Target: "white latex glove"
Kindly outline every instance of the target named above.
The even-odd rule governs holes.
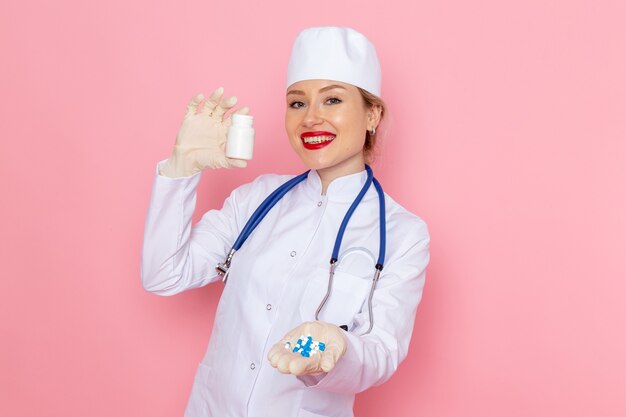
[[[281,373],[299,375],[318,375],[325,372],[329,372],[343,356],[347,347],[347,342],[342,329],[335,325],[320,321],[306,322],[300,325],[291,331],[279,342],[274,345],[270,350],[268,354],[268,359],[273,367],[278,369]],[[290,342],[292,347],[295,345],[299,337],[310,334],[313,340],[324,342],[326,346],[325,350],[309,357],[304,357],[299,353],[295,353],[290,349],[285,349],[285,343]]]
[[[226,168],[237,167],[242,168],[248,165],[246,161],[226,157],[225,150],[228,129],[231,124],[231,118],[223,115],[236,104],[237,100],[235,96],[222,100],[224,90],[221,86],[206,100],[201,93],[192,98],[187,107],[187,111],[177,136],[173,152],[160,170],[161,175],[172,177],[190,176],[207,168]],[[245,107],[234,112],[240,114],[247,114],[249,108]]]

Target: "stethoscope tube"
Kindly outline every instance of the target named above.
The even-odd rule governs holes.
[[[240,248],[252,232],[271,209],[281,198],[295,186],[307,178],[309,171],[307,171],[291,179],[270,194],[255,211],[242,230],[238,238],[233,245],[234,250],[239,250]]]
[[[370,333],[373,328],[374,323],[372,301],[375,288],[383,268],[386,249],[386,228],[385,199],[383,190],[379,182],[374,178],[371,168],[366,163],[367,178],[362,188],[343,218],[336,238],[331,257],[327,291],[315,314],[315,319],[319,321],[319,315],[329,298],[332,291],[332,285],[336,266],[343,237],[349,221],[352,215],[362,200],[369,188],[373,184],[378,194],[379,200],[380,243],[379,254],[368,298],[369,328],[363,335]],[[245,225],[228,254],[226,260],[216,266],[217,273],[223,276],[222,281],[226,283],[232,259],[236,251],[240,249],[249,236],[267,214],[285,194],[302,181],[307,178],[309,170],[283,184],[274,191],[259,205]],[[347,331],[347,324],[340,327]]]
[[[367,176],[365,183],[359,193],[346,213],[343,219],[338,232],[335,242],[331,258],[330,263],[333,264],[337,262],[340,248],[344,233],[347,227],[347,225],[352,215],[362,200],[365,194],[369,188],[372,182],[373,178],[373,173],[371,169],[368,165],[365,165]]]
[[[219,263],[216,267],[218,275],[222,275],[222,281],[226,283],[230,266],[232,261],[233,256],[237,250],[239,250],[252,232],[271,209],[283,196],[299,183],[307,178],[309,171],[306,171],[283,184],[271,193],[257,208],[245,225],[223,263]]]
[[[332,291],[332,284],[339,251],[342,239],[349,220],[356,208],[371,185],[373,183],[378,194],[379,202],[379,226],[380,240],[379,255],[375,269],[374,276],[368,297],[368,306],[369,326],[367,331],[361,335],[369,334],[373,328],[374,321],[372,301],[374,292],[381,273],[383,268],[386,250],[386,218],[384,192],[379,182],[373,177],[373,173],[370,167],[366,164],[367,177],[366,181],[360,192],[344,217],[337,236],[332,256],[330,262],[328,285],[326,293],[315,314],[315,319],[319,321],[319,315],[329,298]],[[347,326],[344,326],[344,330],[347,330]]]
[[[380,214],[379,218],[380,224],[379,228],[380,238],[379,258],[375,268],[375,272],[368,298],[368,303],[369,325],[368,330],[363,334],[369,334],[373,328],[374,321],[372,301],[374,292],[381,273],[383,268],[386,251],[386,217],[384,193],[382,187],[378,181],[374,177],[373,182],[378,193]]]

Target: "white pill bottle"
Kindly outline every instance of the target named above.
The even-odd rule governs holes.
[[[226,147],[226,156],[230,158],[247,160],[251,160],[253,155],[254,139],[253,116],[248,115],[234,114],[231,116],[232,124],[229,129]]]

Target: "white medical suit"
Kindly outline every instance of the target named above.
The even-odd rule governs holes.
[[[369,327],[367,301],[379,249],[379,199],[372,185],[349,222],[343,239],[331,297],[320,315],[321,320],[338,325],[348,325],[346,353],[329,373],[317,377],[285,375],[272,367],[266,357],[269,349],[289,331],[304,322],[314,320],[315,312],[327,289],[329,262],[341,221],[366,179],[366,171],[334,179],[329,185],[325,195],[321,195],[322,184],[318,175],[313,169],[306,179],[285,195],[267,215],[233,258],[229,276],[219,303],[207,352],[198,367],[185,417],[313,417],[318,416],[351,417],[355,393],[387,381],[407,354],[417,307],[421,298],[429,255],[429,236],[425,222],[386,196],[387,247],[385,264],[373,298],[374,327],[370,335],[360,336]],[[293,176],[265,175],[234,190],[221,210],[209,210],[193,228],[192,219],[200,174],[182,178],[169,178],[156,174],[146,222],[142,260],[142,279],[145,290],[162,295],[171,295],[220,280],[214,266],[223,261],[246,222],[265,197]]]

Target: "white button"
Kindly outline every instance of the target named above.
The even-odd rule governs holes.
[[[291,257],[295,257],[296,255],[296,251],[292,251],[290,254]]]
[[[253,370],[257,367],[256,366],[255,363],[251,363],[250,365],[250,369]]]
[[[318,207],[321,207],[323,203],[322,201],[319,201],[317,204]]]
[[[272,305],[271,304],[267,304],[266,308],[268,311],[272,309]]]

